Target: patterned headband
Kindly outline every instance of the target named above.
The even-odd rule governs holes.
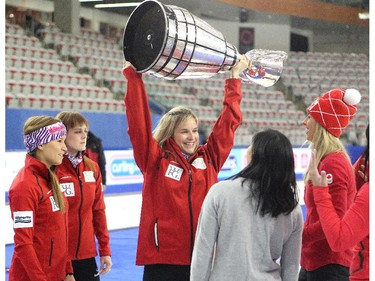
[[[39,146],[61,138],[67,134],[67,131],[65,125],[61,122],[59,122],[54,124],[46,126],[34,131],[31,133],[24,136],[24,144],[28,153],[30,153],[36,149]]]

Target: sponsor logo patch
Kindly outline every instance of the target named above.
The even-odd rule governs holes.
[[[53,196],[50,196],[49,198],[51,202],[52,207],[52,211],[54,212],[60,210],[58,205],[57,205],[55,200]]]
[[[60,183],[60,187],[61,191],[65,194],[66,197],[73,197],[75,196],[74,183],[72,182],[68,183]]]
[[[33,227],[33,211],[18,211],[13,213],[14,222],[13,225],[14,228],[28,228]]]
[[[83,173],[85,181],[86,182],[95,182],[94,173],[93,171],[84,171]]]
[[[205,163],[203,159],[204,158],[197,158],[193,161],[192,166],[193,166],[198,169],[202,169],[203,170],[207,168]]]
[[[175,166],[171,164],[170,163],[166,172],[165,176],[171,178],[175,180],[180,181],[181,175],[182,177],[183,170],[182,168]]]

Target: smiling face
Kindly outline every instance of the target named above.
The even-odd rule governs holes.
[[[184,121],[179,124],[175,129],[173,134],[173,138],[178,146],[179,146],[183,153],[190,155],[194,153],[197,148],[199,143],[199,139],[198,126],[196,120],[192,117]]]
[[[67,146],[68,154],[72,156],[76,156],[78,152],[84,151],[86,148],[88,129],[86,125],[78,125],[68,130],[67,135],[65,142],[66,146]]]
[[[67,150],[67,148],[65,144],[65,136],[61,138],[47,143],[39,146],[37,151],[36,152],[37,157],[38,159],[49,167],[53,166],[54,165],[59,165],[62,163],[63,157],[65,153]]]
[[[316,130],[317,124],[317,123],[314,118],[313,118],[309,115],[307,116],[306,116],[302,123],[305,125],[306,129],[306,138],[308,141],[312,141],[314,135]]]

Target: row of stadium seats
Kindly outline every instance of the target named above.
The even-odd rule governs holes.
[[[123,113],[124,109],[122,99],[127,83],[121,73],[123,57],[121,47],[115,42],[105,39],[98,33],[83,29],[81,35],[66,34],[54,29],[44,31],[41,41],[34,37],[29,37],[21,33],[19,27],[11,27],[7,25],[6,48],[7,84],[7,106],[12,107],[37,108],[58,108],[88,111]],[[266,128],[274,128],[291,134],[293,144],[300,145],[305,141],[305,133],[289,133],[299,131],[305,112],[297,109],[296,98],[304,98],[305,103],[309,103],[308,98],[321,93],[326,81],[331,85],[335,82],[344,82],[342,73],[325,71],[323,76],[319,76],[318,70],[324,63],[315,66],[315,62],[309,64],[310,72],[306,71],[306,62],[328,60],[325,54],[301,54],[292,52],[289,56],[290,61],[285,65],[281,80],[273,87],[267,88],[252,84],[243,84],[243,99],[241,105],[244,118],[236,140],[236,145],[247,145],[252,134],[258,130]],[[208,135],[221,109],[224,90],[224,80],[228,78],[229,72],[216,74],[212,78],[168,81],[143,74],[143,79],[150,98],[167,108],[182,104],[192,107],[199,117],[201,126]],[[346,69],[352,80],[347,79],[346,83],[368,84],[368,58],[361,56],[347,56],[335,54],[335,65],[341,65],[342,60],[347,59],[350,67]],[[359,125],[366,122],[366,113],[357,120]],[[291,100],[286,98],[290,89],[293,95]],[[119,93],[120,101],[113,98]],[[327,79],[337,77],[336,81]]]

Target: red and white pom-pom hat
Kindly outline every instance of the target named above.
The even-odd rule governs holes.
[[[360,102],[361,96],[358,90],[354,89],[332,89],[320,97],[315,100],[306,110],[308,114],[312,117],[322,126],[329,132],[336,137],[340,137],[340,136],[348,124],[354,117],[356,113],[357,109],[356,105]]]

